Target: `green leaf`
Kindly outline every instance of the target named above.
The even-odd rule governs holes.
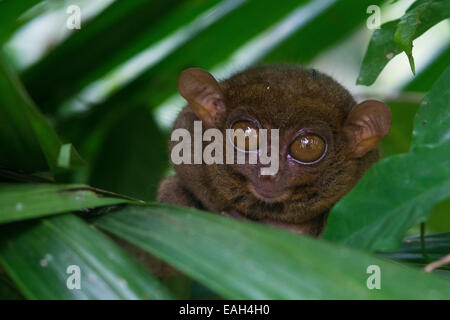
[[[450,197],[448,199],[440,203],[435,206],[426,225],[428,230],[432,232],[446,232],[450,230],[450,221],[449,217],[450,207]]]
[[[8,39],[15,30],[23,24],[27,20],[20,17],[28,10],[43,1],[41,0],[4,0],[0,2],[0,19],[2,26],[0,29],[0,44]]]
[[[401,102],[395,101],[386,101],[386,104],[390,107],[392,115],[392,124],[390,132],[382,140],[380,144],[382,152],[385,157],[401,153],[407,153],[410,148],[411,135],[413,128],[414,119],[420,103]]]
[[[412,55],[413,41],[418,35],[416,34],[427,30],[439,22],[449,17],[450,17],[450,2],[443,0],[424,0],[422,1],[418,0],[411,8],[406,11],[405,15],[401,17],[394,35],[394,39],[400,46],[407,55],[410,63],[413,74],[415,74],[414,60]]]
[[[77,152],[73,148],[67,155],[62,168],[58,160],[63,144],[55,132],[44,117],[38,110],[29,97],[24,89],[17,76],[9,66],[6,61],[1,51],[0,52],[0,102],[0,151],[0,166],[32,172],[37,171],[44,171],[50,168],[56,173],[61,171],[68,166],[77,166],[83,163]]]
[[[424,148],[417,152],[393,156],[385,159],[374,165],[360,181],[357,186],[332,209],[324,234],[324,238],[334,242],[342,243],[353,247],[370,250],[389,250],[397,247],[406,232],[414,223],[425,221],[434,205],[447,198],[450,194],[450,142],[440,148]]]
[[[0,184],[0,224],[66,212],[109,205],[131,202],[133,201],[125,198],[121,198],[114,194],[83,185],[33,184]]]
[[[0,234],[0,263],[23,294],[29,299],[166,299],[171,297],[166,289],[142,267],[132,260],[107,237],[73,215],[64,215],[27,223],[2,226]],[[68,278],[75,273],[67,271],[69,266],[78,266],[80,271],[81,288],[72,290],[67,287]]]
[[[450,106],[448,102],[450,98],[450,66],[433,87],[423,100],[415,119],[411,149],[409,153],[385,158],[373,166],[350,193],[335,205],[330,214],[323,238],[333,241],[346,244],[353,247],[371,250],[390,250],[398,246],[405,233],[414,223],[426,221],[433,206],[450,196]]]
[[[225,298],[234,299],[417,299],[446,298],[450,297],[450,282],[443,281],[437,277],[354,250],[281,230],[254,223],[240,221],[184,207],[180,207],[164,204],[156,204],[151,206],[128,206],[118,211],[109,213],[99,218],[94,224],[136,245],[166,261],[191,277],[210,288]],[[382,290],[369,290],[365,284],[369,275],[365,272],[370,265],[377,265],[381,268],[382,278]]]
[[[441,75],[443,70],[448,66],[448,61],[450,61],[450,42],[449,45],[436,56],[426,68],[415,76],[410,82],[406,84],[402,91],[411,92],[409,91],[418,92],[427,92],[431,89],[433,85]]]
[[[396,20],[383,24],[380,29],[375,30],[370,41],[369,45],[361,66],[360,73],[357,80],[357,84],[369,85],[373,84],[386,65],[393,57],[402,52],[402,50],[398,44],[394,40],[394,34],[399,20]]]
[[[363,60],[359,76],[358,75],[357,84],[370,85],[374,83],[378,76],[390,60],[399,53],[405,51],[410,62],[413,73],[415,73],[414,63],[412,55],[412,41],[424,33],[430,28],[445,19],[450,17],[450,2],[443,0],[419,0],[412,5],[401,19],[395,20],[384,24],[374,32]]]
[[[412,138],[412,151],[422,147],[432,147],[436,148],[450,141],[450,67],[447,67],[443,74],[422,101],[419,109],[416,115],[414,123],[414,128]],[[450,152],[446,154],[449,156]]]

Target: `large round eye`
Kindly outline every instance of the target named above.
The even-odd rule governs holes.
[[[290,147],[290,154],[296,159],[302,162],[306,163],[310,163],[315,161],[321,158],[325,151],[326,147],[325,143],[321,137],[314,135],[303,135],[305,136],[300,136],[294,140]]]
[[[232,127],[234,131],[233,136],[233,142],[236,147],[242,150],[253,151],[258,149],[258,130],[252,122],[246,121],[239,121],[234,123]]]

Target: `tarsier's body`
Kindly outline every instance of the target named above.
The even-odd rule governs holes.
[[[279,129],[279,169],[277,175],[260,175],[261,164],[186,164],[174,165],[176,175],[161,182],[157,201],[194,207],[234,217],[252,220],[279,226],[315,236],[319,235],[323,230],[329,211],[336,202],[351,190],[364,173],[379,157],[377,146],[379,140],[390,130],[391,116],[389,109],[381,102],[370,100],[358,105],[347,91],[330,77],[315,71],[292,66],[265,66],[247,70],[219,83],[206,71],[199,69],[187,69],[179,78],[179,92],[189,101],[174,123],[174,128],[184,128],[193,132],[194,120],[202,120],[204,129],[217,128],[225,134],[225,130],[236,126],[269,129]],[[177,143],[171,141],[170,150]]]

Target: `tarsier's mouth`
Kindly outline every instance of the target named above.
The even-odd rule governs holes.
[[[273,190],[266,190],[258,188],[255,187],[252,183],[248,183],[248,188],[255,197],[262,201],[267,203],[271,203],[282,202],[290,198],[291,192],[288,188],[282,191],[277,192]]]

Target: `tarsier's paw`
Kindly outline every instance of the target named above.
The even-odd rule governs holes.
[[[250,220],[241,213],[235,210],[230,210],[228,211],[222,211],[220,214],[223,216],[233,218],[240,220]]]
[[[260,222],[274,227],[290,231],[296,233],[305,235],[314,236],[314,237],[318,236],[322,233],[323,229],[322,227],[323,223],[322,221],[315,221],[309,222],[302,224],[296,225],[298,224],[291,224],[279,222],[272,221],[270,220],[261,220]]]
[[[240,220],[251,221],[268,225],[274,227],[286,230],[300,234],[314,236],[320,236],[325,226],[326,220],[326,215],[322,215],[305,223],[301,224],[292,224],[275,221],[268,219],[257,220],[257,221],[250,219],[238,211],[234,210],[230,210],[226,211],[222,211],[220,214],[223,216]]]

